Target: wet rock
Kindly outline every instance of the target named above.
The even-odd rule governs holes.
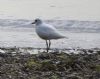
[[[5,51],[5,53],[0,52],[0,79],[99,79],[100,77],[100,56],[99,49],[96,50],[92,49],[87,50],[83,49],[75,50],[75,52],[80,52],[76,54],[72,53],[73,54],[69,53],[70,54],[63,52],[59,51],[61,52],[53,51],[52,53],[41,52],[37,54],[29,54],[26,50],[25,54],[22,54],[22,50],[21,52],[18,48],[1,48],[2,51]],[[95,54],[94,52],[95,50]],[[89,52],[91,53],[88,53]]]

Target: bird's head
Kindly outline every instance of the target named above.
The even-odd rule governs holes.
[[[32,24],[36,24],[37,25],[42,23],[42,20],[40,19],[35,19],[33,23],[32,21]]]

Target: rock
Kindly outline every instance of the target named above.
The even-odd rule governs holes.
[[[99,79],[100,77],[100,56],[99,52],[100,50],[96,50],[95,48],[95,53],[92,51],[94,51],[93,49],[85,50],[86,49],[75,50],[75,52],[80,52],[76,54],[73,54],[75,53],[70,54],[63,52],[57,52],[57,50],[55,54],[55,51],[51,53],[41,52],[38,54],[27,54],[27,50],[24,55],[18,48],[1,48],[2,51],[5,51],[5,53],[0,53],[0,79]],[[91,54],[87,53],[90,52]]]

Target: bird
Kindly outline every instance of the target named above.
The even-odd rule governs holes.
[[[41,38],[46,41],[46,45],[47,53],[49,51],[51,44],[51,40],[56,39],[66,38],[66,36],[62,35],[54,26],[44,22],[44,21],[38,18],[34,20],[35,21],[30,24],[35,24],[35,28],[37,35]]]

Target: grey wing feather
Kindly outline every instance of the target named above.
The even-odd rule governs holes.
[[[64,38],[66,36],[64,36],[59,33],[57,29],[52,26],[48,25],[48,28],[47,26],[41,27],[41,31],[42,33],[40,34],[44,34],[40,36],[43,36],[49,39],[53,39]]]

